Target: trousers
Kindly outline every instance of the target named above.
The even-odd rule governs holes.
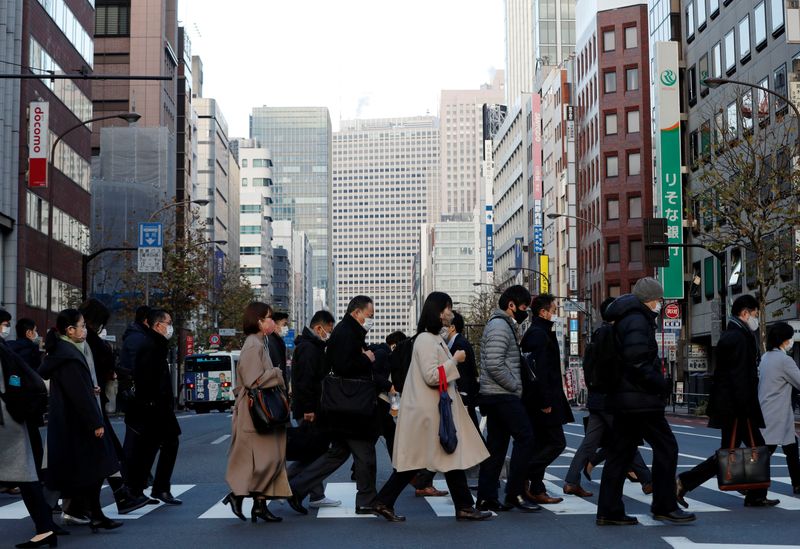
[[[45,533],[53,530],[54,526],[52,515],[51,507],[46,503],[41,483],[38,481],[33,482],[19,483],[20,492],[23,502],[35,525],[37,535]]]
[[[468,487],[466,476],[464,470],[455,470],[444,473],[445,478],[456,510],[467,509],[473,507],[474,501]],[[381,503],[392,509],[399,495],[417,473],[418,472],[414,470],[399,472],[394,469],[391,475],[380,491],[375,499],[376,503]]]
[[[171,477],[177,457],[179,445],[178,437],[166,440],[159,440],[158,438],[137,434],[128,449],[127,477],[126,482],[134,494],[141,494],[146,486],[149,474],[158,453],[158,461],[152,487],[152,494],[169,492],[171,488]],[[126,433],[126,446],[129,441]]]
[[[528,469],[528,479],[530,483],[530,492],[535,495],[546,493],[543,481],[546,469],[563,451],[566,447],[566,441],[562,425],[558,424],[549,424],[531,419],[534,436],[535,446]]]
[[[798,444],[796,440],[794,444],[782,445],[783,452],[786,457],[787,466],[793,488],[800,487],[800,455],[798,451]],[[777,445],[768,445],[771,455],[777,449]]]

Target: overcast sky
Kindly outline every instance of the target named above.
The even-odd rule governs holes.
[[[489,80],[494,70],[504,68],[504,0],[235,0],[179,0],[179,19],[191,36],[193,54],[201,56],[204,67],[204,96],[216,98],[229,124],[230,137],[248,137],[248,116],[253,106],[328,106],[335,131],[340,119],[437,114],[439,95],[441,89],[475,89]]]

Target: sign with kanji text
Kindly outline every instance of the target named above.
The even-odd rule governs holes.
[[[138,247],[138,272],[145,273],[162,273],[162,254],[163,248],[159,247]]]
[[[138,241],[138,248],[153,247],[163,247],[163,239],[162,224],[158,222],[139,222]]]
[[[236,335],[236,330],[233,328],[219,328],[218,332],[220,336],[228,337],[232,337]]]
[[[678,330],[682,329],[682,319],[668,319],[663,321],[663,326],[665,330]]]
[[[680,307],[678,303],[671,303],[666,305],[665,310],[665,314],[666,318],[673,319],[680,319]]]

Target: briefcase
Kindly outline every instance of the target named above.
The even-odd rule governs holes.
[[[750,420],[747,419],[750,447],[735,448],[738,423],[738,419],[734,421],[733,431],[729,448],[723,448],[717,451],[718,467],[717,477],[719,489],[723,491],[739,491],[765,489],[770,486],[770,450],[765,446],[755,446]]]

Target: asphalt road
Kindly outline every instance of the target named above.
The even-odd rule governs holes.
[[[483,523],[456,523],[449,498],[415,498],[411,488],[407,488],[396,503],[397,511],[407,516],[407,523],[392,524],[376,517],[355,517],[344,507],[299,516],[282,502],[270,502],[270,509],[285,520],[277,524],[241,522],[219,503],[228,491],[224,478],[231,421],[227,414],[215,413],[196,415],[191,413],[179,416],[183,432],[178,462],[173,478],[173,493],[185,502],[180,506],[145,507],[146,515],[127,515],[124,526],[114,531],[92,534],[87,527],[70,527],[72,535],[58,539],[61,547],[91,548],[112,546],[118,549],[138,547],[200,548],[239,545],[303,548],[406,547],[613,547],[617,548],[666,547],[736,547],[736,543],[757,547],[800,544],[800,498],[792,497],[784,457],[772,457],[773,491],[783,501],[778,508],[744,508],[741,497],[718,491],[712,483],[691,493],[690,509],[699,513],[697,522],[686,525],[666,525],[649,519],[649,497],[642,494],[638,484],[626,483],[626,512],[639,516],[643,523],[634,527],[597,527],[594,523],[600,471],[595,472],[595,482],[582,485],[596,494],[586,500],[567,495],[565,502],[533,515],[509,512]],[[705,428],[703,422],[672,418],[673,429],[680,444],[679,470],[691,468],[718,448],[718,431]],[[0,547],[9,547],[32,536],[31,519],[21,516],[19,498],[0,494]],[[568,448],[549,470],[551,494],[561,495],[562,481],[575,448],[580,444],[583,429],[579,422],[566,426]],[[350,468],[346,465],[328,480],[328,496],[342,496],[345,506],[352,507],[356,487],[350,481]],[[380,487],[392,471],[382,440],[378,442],[378,483]],[[115,510],[109,489],[102,490],[108,514]],[[124,424],[113,422],[120,437],[124,435]],[[646,461],[652,460],[650,450],[642,450]]]

